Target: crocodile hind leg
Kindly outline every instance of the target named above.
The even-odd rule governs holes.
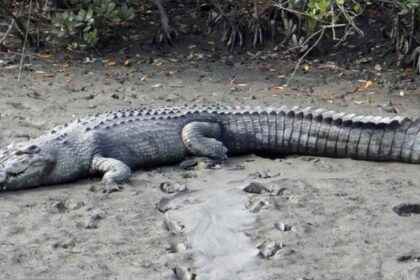
[[[217,140],[221,138],[222,130],[219,124],[215,123],[207,122],[191,122],[185,126],[182,130],[182,140],[185,146],[190,153],[197,156],[203,156],[218,160],[224,160],[228,157],[226,154],[228,150],[221,141]]]
[[[94,156],[92,160],[91,169],[93,173],[99,172],[104,174],[101,182],[105,185],[104,192],[109,193],[123,189],[120,184],[128,180],[131,175],[131,168],[121,161],[116,159],[99,156]]]

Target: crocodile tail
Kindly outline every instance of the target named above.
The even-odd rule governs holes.
[[[321,109],[316,110],[304,109],[282,107],[278,109],[258,110],[258,109],[239,111],[229,115],[225,131],[225,142],[231,154],[252,153],[262,153],[270,155],[285,154],[307,154],[334,157],[347,157],[355,159],[381,161],[400,161],[414,163],[420,163],[420,119],[414,119],[403,117],[360,116],[353,114],[338,113]]]
[[[334,157],[345,157],[362,160],[385,161],[399,161],[413,163],[419,163],[420,141],[420,119],[413,119],[399,116],[393,117],[367,116],[360,116],[352,114],[337,113],[330,111],[317,110],[304,115],[300,139],[307,139],[306,145],[300,140],[302,152],[315,155]],[[305,125],[305,121],[310,123]],[[305,128],[309,126],[309,130]]]

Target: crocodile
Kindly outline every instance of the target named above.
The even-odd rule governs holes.
[[[316,109],[284,106],[276,108],[270,107],[240,107],[217,105],[183,105],[185,106],[148,107],[100,113],[75,120],[69,123],[55,127],[48,133],[21,143],[11,144],[0,153],[0,188],[4,190],[14,190],[73,181],[95,175],[102,175],[102,181],[107,192],[116,191],[130,178],[132,169],[172,164],[180,162],[190,156],[200,156],[218,160],[225,160],[227,156],[253,153],[276,157],[292,154],[301,154],[378,161],[397,161],[409,163],[420,163],[420,119],[400,116],[367,116]]]

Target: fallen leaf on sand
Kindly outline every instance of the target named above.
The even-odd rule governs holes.
[[[370,80],[368,80],[368,82],[367,80],[363,86],[363,89],[368,89],[371,85],[372,87],[373,82]]]
[[[51,72],[47,72],[43,74],[43,77],[46,78],[51,78],[55,76],[55,74]]]
[[[184,34],[188,34],[189,33],[189,29],[188,25],[183,24],[183,25],[180,26],[178,30],[180,32]]]
[[[159,69],[163,68],[164,64],[162,61],[155,61],[157,62],[153,63],[154,66]]]
[[[41,58],[48,59],[52,57],[53,56],[49,53],[44,53],[39,55]]]
[[[118,63],[114,60],[108,60],[107,62],[107,66],[116,66],[117,64]]]
[[[282,86],[278,85],[276,86],[275,86],[271,89],[274,90],[281,91],[285,88]]]

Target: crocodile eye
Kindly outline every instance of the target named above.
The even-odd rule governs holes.
[[[40,152],[40,148],[36,145],[35,144],[31,144],[29,145],[28,145],[18,149],[15,153],[15,155],[30,154],[35,154]]]

